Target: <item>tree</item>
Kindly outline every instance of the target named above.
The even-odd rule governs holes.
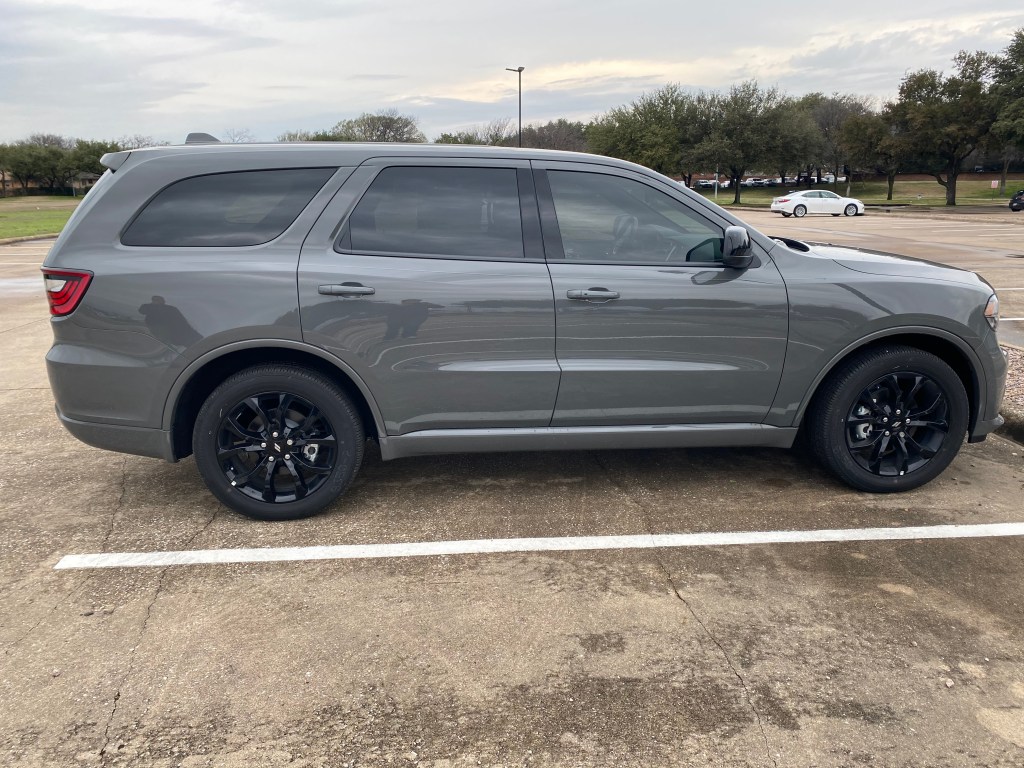
[[[918,164],[927,170],[946,190],[946,206],[955,206],[957,180],[965,160],[986,141],[997,116],[997,102],[989,87],[994,61],[992,56],[983,52],[969,53],[961,51],[954,59],[955,73],[947,76],[935,70],[920,70],[906,75],[900,85],[898,100],[885,105],[892,126],[908,140],[908,147]]]
[[[253,133],[247,128],[226,128],[222,134],[222,140],[226,143],[255,143],[256,139]]]
[[[678,85],[669,84],[651,93],[645,94],[628,106],[616,108],[589,125],[585,131],[586,142],[592,152],[635,162],[667,175],[683,175],[688,184],[693,171],[692,158],[688,151],[696,142],[693,133],[696,103],[692,95],[683,92]]]
[[[849,159],[849,150],[844,140],[844,125],[851,118],[864,115],[870,112],[869,104],[862,98],[849,94],[833,93],[830,97],[819,93],[813,93],[804,97],[801,101],[808,109],[818,129],[820,158],[833,175],[836,183]],[[850,178],[847,174],[847,194],[849,194]]]
[[[702,122],[707,126],[707,135],[694,147],[693,156],[704,161],[706,165],[727,167],[734,192],[734,204],[741,202],[740,182],[747,171],[762,165],[770,166],[773,160],[772,152],[782,144],[786,123],[784,115],[789,103],[776,88],[761,89],[755,81],[747,81],[731,87],[727,95],[713,94],[704,95],[701,101]]]
[[[115,143],[119,146],[121,150],[130,150],[154,146],[159,146],[166,145],[168,142],[158,142],[152,136],[137,134],[132,135],[126,135],[117,139]]]
[[[443,133],[435,139],[435,143],[444,144],[458,144],[504,146],[512,146],[515,142],[516,132],[513,126],[511,118],[499,118],[488,123],[452,133]]]
[[[526,147],[555,150],[586,152],[588,148],[586,133],[586,125],[579,121],[570,121],[562,118],[543,124],[533,124],[524,126],[522,145]],[[515,131],[513,131],[510,140],[515,138]]]
[[[340,121],[331,129],[330,134],[338,141],[389,142],[414,143],[427,141],[419,129],[417,119],[410,115],[402,115],[395,109],[386,109],[374,114],[364,113],[356,118]]]
[[[7,183],[10,146],[6,144],[0,144],[0,197],[7,197],[6,189]]]
[[[897,174],[906,167],[908,159],[911,155],[908,137],[899,133],[898,127],[892,123],[889,114],[886,112],[882,114],[873,113],[852,116],[843,126],[843,141],[848,151],[851,168],[863,169],[885,174],[887,179],[887,200],[892,200],[894,184]]]
[[[102,156],[107,153],[121,151],[122,147],[115,142],[108,141],[77,140],[75,147],[71,152],[71,163],[76,170],[76,174],[81,173],[90,173],[100,175],[106,170],[99,161]]]
[[[1009,164],[1024,155],[1024,27],[1015,31],[1010,43],[1000,56],[996,57],[993,62],[994,74],[992,93],[996,103],[997,115],[992,128],[993,145],[998,149],[1002,162],[1001,185],[1004,195],[1006,190],[1006,177]]]

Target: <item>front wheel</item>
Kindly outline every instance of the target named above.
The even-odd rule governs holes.
[[[315,371],[287,365],[268,365],[249,368],[228,378],[210,394],[200,410],[193,431],[193,449],[198,470],[212,493],[229,508],[259,520],[291,520],[315,515],[339,497],[351,483],[361,463],[365,438],[360,418],[349,398],[336,384]]]
[[[950,464],[963,442],[969,418],[969,405],[963,384],[955,372],[936,355],[911,347],[892,345],[865,351],[843,364],[822,383],[809,416],[809,437],[815,453],[840,479],[857,489],[872,492],[898,492],[916,488],[935,478]]]
[[[807,212],[807,208],[803,205],[799,205],[794,208],[793,213],[794,217],[800,218],[805,216]]]
[[[857,206],[854,204],[848,204],[844,210],[844,215],[848,217],[857,216]]]

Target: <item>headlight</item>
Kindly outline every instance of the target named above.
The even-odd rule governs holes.
[[[993,330],[996,330],[999,322],[999,303],[998,298],[994,293],[988,301],[985,308],[984,313],[985,318]]]

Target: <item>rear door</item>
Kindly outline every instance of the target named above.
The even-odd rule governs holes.
[[[552,426],[677,424],[684,423],[755,423],[763,420],[774,398],[783,366],[788,326],[787,294],[781,276],[769,257],[755,245],[755,262],[745,270],[723,267],[721,249],[726,222],[705,209],[698,211],[653,178],[593,164],[534,163],[555,302],[558,332],[557,357],[563,371]]]
[[[548,426],[553,410],[559,375],[556,359],[553,305],[550,280],[543,257],[538,216],[528,162],[406,158],[380,158],[361,165],[323,213],[302,247],[298,280],[303,338],[340,358],[366,382],[382,413],[388,434],[396,435],[424,429]]]

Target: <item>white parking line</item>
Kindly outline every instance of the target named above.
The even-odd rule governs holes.
[[[252,563],[313,560],[366,559],[505,553],[643,549],[796,543],[846,542],[1024,536],[1024,523],[987,524],[817,530],[730,532],[607,536],[495,539],[356,545],[220,549],[139,553],[104,553],[68,555],[61,558],[54,569],[73,569],[131,567],[162,567],[178,565]]]

